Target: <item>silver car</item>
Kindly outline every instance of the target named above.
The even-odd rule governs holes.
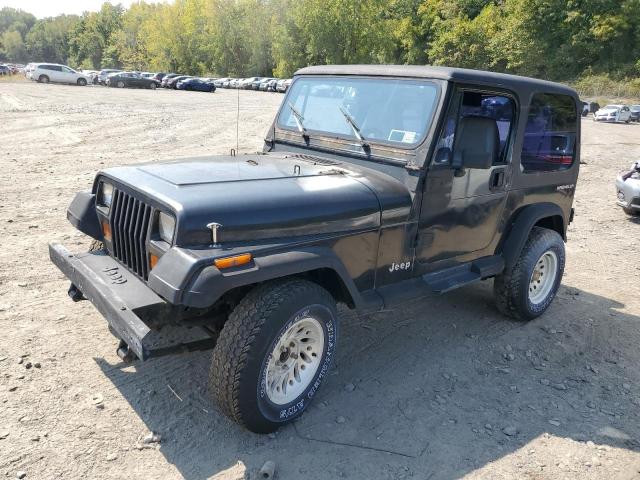
[[[617,205],[621,206],[625,212],[630,215],[640,215],[640,162],[635,162],[631,168],[630,171],[621,173],[616,179],[617,201],[616,200]]]

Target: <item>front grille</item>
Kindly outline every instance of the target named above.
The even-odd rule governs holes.
[[[152,208],[134,197],[118,189],[114,189],[111,211],[111,225],[113,244],[113,256],[134,273],[147,281],[149,270],[146,241],[152,214]]]

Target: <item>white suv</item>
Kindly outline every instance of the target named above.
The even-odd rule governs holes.
[[[51,82],[72,84],[76,84],[84,87],[90,80],[87,76],[74,70],[67,66],[58,64],[48,64],[42,63],[40,64],[34,64],[32,68],[27,74],[28,77],[33,80],[42,83],[47,83]]]

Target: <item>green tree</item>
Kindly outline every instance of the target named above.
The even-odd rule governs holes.
[[[37,21],[26,36],[26,44],[29,57],[29,61],[43,61],[59,63],[67,63],[69,51],[69,38],[70,32],[74,30],[81,17],[73,15],[61,15],[56,17],[43,19]]]

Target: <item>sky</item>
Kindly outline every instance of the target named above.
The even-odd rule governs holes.
[[[61,14],[81,14],[85,11],[98,11],[105,0],[0,0],[0,8],[5,7],[10,7],[23,10],[32,14],[39,18],[54,16]],[[137,0],[110,0],[109,3],[116,4],[121,3],[125,8],[133,3],[137,3]],[[145,0],[149,3],[159,3],[159,0]]]

